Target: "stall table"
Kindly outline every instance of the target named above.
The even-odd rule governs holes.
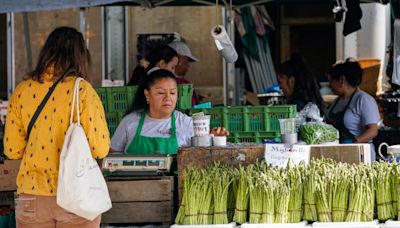
[[[235,167],[241,165],[247,166],[246,165],[255,163],[257,160],[260,161],[264,159],[264,145],[260,144],[230,144],[225,147],[190,147],[180,148],[178,151],[177,162],[179,174],[178,175],[178,184],[179,200],[182,196],[183,185],[182,182],[185,168],[190,167],[204,168],[208,167],[217,161],[221,164]],[[330,158],[334,160],[350,163],[371,163],[370,154],[370,144],[337,144],[335,145],[311,145],[311,158],[322,158],[320,157]]]

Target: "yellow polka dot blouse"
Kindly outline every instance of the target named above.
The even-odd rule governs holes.
[[[4,139],[4,152],[11,159],[22,159],[17,179],[18,193],[48,196],[52,196],[56,195],[57,189],[59,158],[66,132],[69,126],[69,121],[74,84],[76,78],[72,76],[68,77],[62,82],[58,84],[37,119],[31,131],[29,139],[26,138],[28,125],[38,106],[54,82],[52,74],[45,74],[43,83],[29,79],[22,82],[18,85],[11,97],[8,105]],[[108,129],[102,104],[97,94],[90,84],[86,81],[81,81],[79,90],[80,110],[81,115],[80,120],[88,139],[92,152],[93,157],[98,158],[102,158],[108,155],[110,140]],[[76,113],[73,118],[76,120]]]

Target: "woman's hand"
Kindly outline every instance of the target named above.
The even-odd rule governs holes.
[[[228,136],[230,134],[229,131],[228,131],[223,127],[216,127],[211,129],[211,134],[213,134],[215,136]]]

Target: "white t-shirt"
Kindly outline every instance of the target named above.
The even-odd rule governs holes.
[[[141,117],[141,112],[133,112],[124,117],[118,126],[111,140],[111,150],[118,152],[126,152],[126,151],[134,137]],[[174,111],[175,117],[176,133],[179,147],[191,146],[191,139],[194,135],[193,125],[192,118],[178,111]],[[161,137],[166,138],[170,137],[171,123],[171,118],[165,119],[155,119],[150,117],[146,114],[141,133],[142,136],[153,137]]]

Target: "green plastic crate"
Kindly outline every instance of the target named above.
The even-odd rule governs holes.
[[[231,133],[227,138],[227,141],[233,143],[241,143],[245,142],[254,143],[263,143],[263,140],[272,140],[276,138],[280,138],[280,134],[277,132],[233,132],[235,133]]]
[[[192,108],[192,100],[193,88],[193,84],[179,84],[178,87],[178,99],[176,108],[179,110],[187,110]]]
[[[260,131],[267,132],[275,132],[280,133],[279,123],[278,119],[287,118],[292,118],[296,117],[296,105],[267,105],[265,106],[247,106],[225,107],[218,107],[207,109],[191,109],[190,114],[201,112],[211,116],[210,127],[223,126],[231,132],[256,132]]]
[[[103,107],[106,113],[107,112],[109,111],[107,101],[107,87],[99,87],[101,88],[96,88],[96,91],[98,94],[102,103]]]
[[[107,88],[107,96],[108,112],[126,112],[128,108],[132,105],[137,89],[137,86],[123,86],[121,87],[111,87]]]
[[[133,103],[136,93],[138,86],[122,86],[120,87],[100,87],[96,89],[96,93],[97,92],[102,102],[105,112],[121,112],[125,113]],[[193,84],[178,84],[178,93],[177,110],[189,110],[192,106],[192,102]]]
[[[123,118],[124,117],[124,113],[122,112],[107,112],[106,115],[106,119],[108,127],[110,133],[110,137],[112,137],[119,124]]]

